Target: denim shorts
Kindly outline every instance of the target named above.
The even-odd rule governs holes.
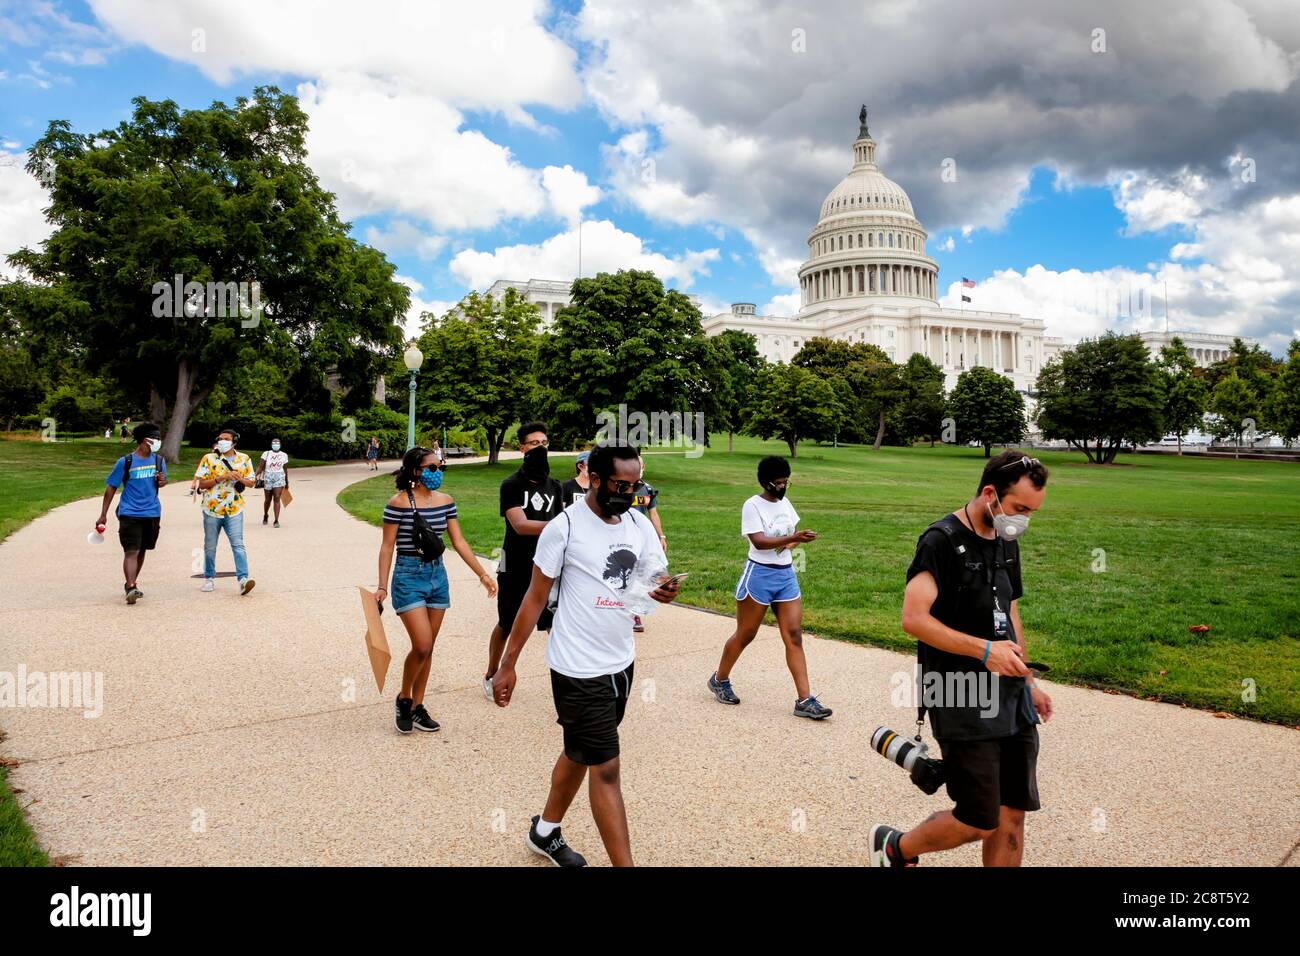
[[[397,554],[393,571],[391,589],[392,606],[398,615],[419,608],[445,609],[450,606],[449,585],[442,557],[427,563],[417,556]]]
[[[735,600],[740,601],[748,597],[760,604],[767,606],[776,603],[800,599],[801,592],[792,564],[780,565],[764,564],[748,559],[735,589]]]

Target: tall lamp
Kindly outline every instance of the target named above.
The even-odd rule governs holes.
[[[417,346],[413,345],[405,351],[403,358],[406,368],[410,371],[409,390],[408,435],[407,451],[415,446],[415,407],[418,372],[424,360],[424,355]]]

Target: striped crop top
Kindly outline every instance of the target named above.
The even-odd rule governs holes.
[[[383,524],[397,524],[396,550],[398,554],[420,556],[420,553],[413,540],[413,510],[408,506],[395,507],[390,504],[385,506],[383,514]],[[449,519],[458,518],[454,501],[443,505],[419,508],[420,514],[432,529],[440,533],[446,532]]]

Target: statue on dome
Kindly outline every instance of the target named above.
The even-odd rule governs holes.
[[[862,136],[868,136],[867,119],[868,112],[864,103],[861,107],[859,115],[860,130],[859,135]]]

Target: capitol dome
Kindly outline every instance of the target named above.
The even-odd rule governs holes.
[[[859,135],[853,145],[853,165],[845,177],[830,191],[821,207],[820,217],[808,240],[809,257],[800,268],[801,316],[830,309],[855,309],[882,302],[904,306],[936,303],[938,264],[925,254],[927,233],[915,216],[908,194],[880,170],[875,161],[876,144],[868,132],[865,106],[859,114]]]

